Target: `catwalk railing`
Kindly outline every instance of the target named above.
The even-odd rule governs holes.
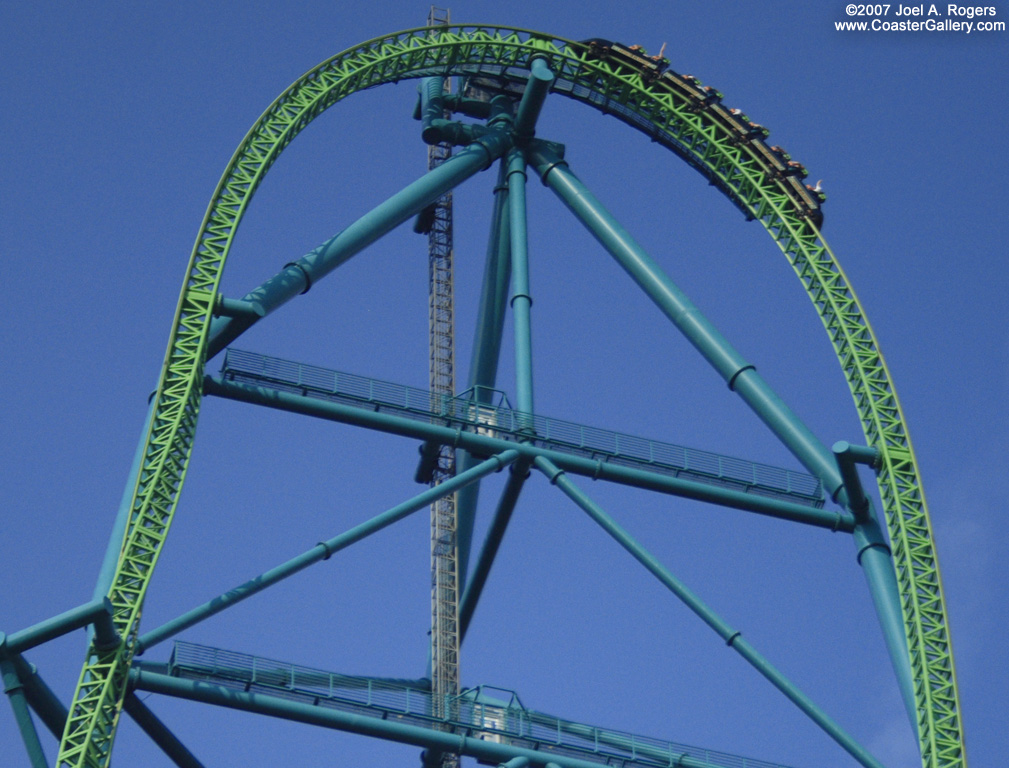
[[[451,719],[434,716],[431,693],[425,681],[348,676],[185,642],[176,642],[167,668],[170,675],[370,717],[385,719],[394,714],[397,721],[424,727],[448,726],[456,733],[498,743],[573,757],[606,765],[651,767],[689,765],[699,768],[787,768],[783,765],[688,745],[568,721],[524,708],[514,694],[509,701],[488,699],[481,688],[463,691],[457,699],[458,706],[447,709],[455,714]]]
[[[229,348],[220,371],[224,378],[319,399],[328,400],[430,422],[435,422],[509,440],[527,440],[538,446],[614,464],[627,466],[820,508],[825,504],[820,480],[805,473],[537,415],[524,414],[504,405],[485,404],[467,393],[454,397],[432,395],[430,391]]]

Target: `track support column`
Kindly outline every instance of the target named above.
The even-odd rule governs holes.
[[[468,378],[468,389],[472,391],[475,404],[489,403],[490,392],[495,386],[499,360],[511,267],[510,258],[510,237],[507,218],[508,191],[505,165],[500,163],[497,183],[494,189],[494,204],[481,293]],[[469,556],[471,548],[480,484],[474,483],[460,490],[457,495],[457,532],[460,588],[465,589],[467,583]],[[459,471],[465,471],[480,461],[464,449],[459,454]]]
[[[525,159],[520,151],[512,149],[507,158],[509,197],[509,220],[511,236],[512,278],[513,283],[511,304],[514,318],[515,344],[516,397],[522,430],[532,433],[534,411],[533,392],[531,317],[532,300],[530,293],[527,234],[526,230]]]
[[[537,141],[530,145],[529,157],[544,181],[650,298],[754,412],[806,468],[821,481],[832,498],[843,507],[850,508],[850,502],[835,458],[745,360],[568,168],[566,163],[545,142]],[[904,702],[913,701],[913,683],[910,679],[907,648],[901,616],[900,597],[889,549],[876,520],[865,515],[855,537],[858,559],[866,578]]]
[[[31,763],[34,768],[46,768],[47,762],[25,698],[24,687],[13,665],[6,655],[1,655],[0,660],[0,674],[2,678],[4,691],[8,697]]]

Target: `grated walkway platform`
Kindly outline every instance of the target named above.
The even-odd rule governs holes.
[[[516,695],[503,689],[481,687],[464,691],[450,704],[447,718],[434,717],[430,690],[422,687],[428,682],[342,675],[187,642],[176,642],[167,668],[170,676],[200,681],[385,720],[394,716],[397,721],[428,728],[449,729],[458,734],[608,765],[647,768],[658,766],[693,768],[788,768],[780,764],[569,721],[524,708]],[[489,697],[485,691],[504,692],[508,700]]]
[[[439,423],[508,440],[529,440],[537,446],[606,462],[641,469],[818,508],[824,507],[823,487],[818,479],[805,473],[537,415],[530,416],[501,405],[484,404],[471,397],[433,395],[429,391],[229,348],[222,363],[221,374],[226,379],[365,408],[371,411],[389,412],[416,420]]]

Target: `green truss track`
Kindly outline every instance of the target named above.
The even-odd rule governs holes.
[[[313,119],[346,96],[369,87],[427,75],[490,74],[524,82],[531,53],[545,54],[558,79],[557,92],[609,113],[665,144],[707,177],[770,233],[799,277],[827,331],[853,395],[868,444],[880,450],[878,478],[896,568],[916,696],[918,731],[924,767],[947,768],[966,765],[948,625],[931,527],[914,454],[894,386],[862,307],[829,246],[787,187],[747,144],[706,110],[698,108],[666,78],[647,83],[638,72],[612,59],[591,59],[584,45],[536,32],[491,26],[460,26],[442,30],[414,29],[375,39],[334,56],[300,78],[275,101],[251,129],[228,164],[203,221],[188,266],[155,399],[130,519],[110,593],[116,627],[124,641],[112,651],[89,648],[60,747],[58,766],[107,766],[134,652],[141,607],[182,489],[195,433],[212,311],[225,261],[238,225],[259,184],[280,153]]]

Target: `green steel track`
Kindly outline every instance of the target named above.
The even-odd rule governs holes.
[[[664,78],[647,83],[641,73],[613,59],[590,59],[586,46],[542,33],[495,26],[458,26],[436,31],[420,28],[377,38],[336,55],[298,79],[262,114],[233,155],[210,203],[189,262],[160,377],[129,522],[109,596],[115,608],[114,623],[124,641],[109,652],[89,648],[61,743],[58,766],[107,766],[134,652],[142,602],[169,529],[186,473],[197,422],[210,323],[221,276],[235,232],[260,182],[286,146],[317,116],[351,93],[382,84],[429,75],[488,74],[524,83],[532,53],[545,55],[558,79],[554,91],[613,115],[665,145],[702,173],[750,217],[760,221],[792,265],[826,329],[852,393],[868,444],[880,450],[878,478],[902,600],[902,609],[916,692],[918,731],[924,767],[966,766],[949,631],[931,527],[914,454],[894,387],[872,329],[836,257],[791,192],[748,144]]]

